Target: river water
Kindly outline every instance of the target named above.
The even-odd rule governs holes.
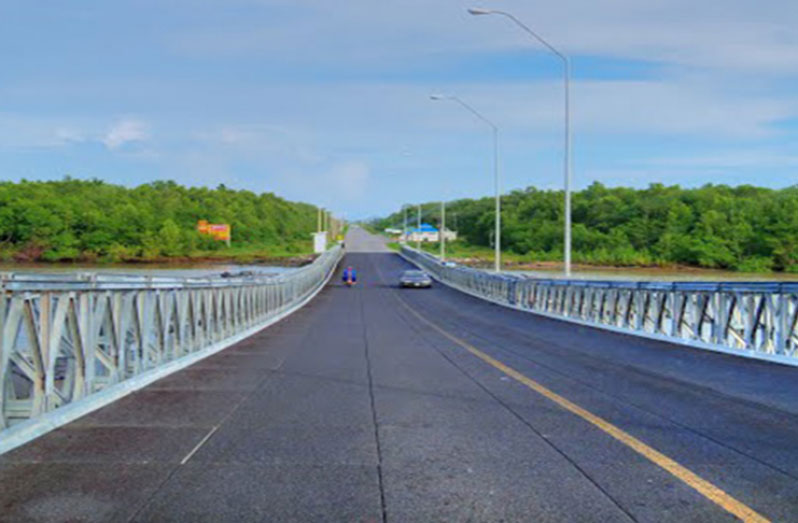
[[[739,282],[768,281],[798,281],[798,274],[776,273],[746,273],[730,271],[702,269],[634,268],[593,268],[587,269],[573,270],[571,279],[596,280],[666,281],[735,281]],[[513,273],[522,274],[537,278],[552,278],[559,279],[564,277],[561,269],[541,269],[528,271],[507,271]]]
[[[218,276],[225,272],[236,274],[246,270],[257,274],[272,275],[284,274],[294,271],[297,267],[291,267],[256,265],[243,265],[228,263],[204,263],[148,264],[122,263],[115,264],[47,263],[0,263],[0,272],[33,273],[88,273],[138,275],[145,275],[169,277],[195,277]]]

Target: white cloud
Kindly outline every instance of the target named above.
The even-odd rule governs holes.
[[[96,147],[75,147],[72,155],[51,155],[55,168],[108,170],[105,161],[122,167],[142,158],[161,168],[148,170],[189,183],[224,183],[332,206],[345,201],[349,209],[376,209],[401,199],[417,198],[421,186],[426,194],[445,195],[449,189],[435,180],[450,180],[452,195],[489,193],[490,137],[483,124],[452,104],[430,102],[427,95],[437,91],[459,95],[500,125],[506,187],[559,180],[563,106],[559,64],[538,44],[503,17],[469,17],[464,8],[480,4],[512,12],[574,58],[573,105],[575,180],[620,180],[627,174],[644,183],[678,172],[682,179],[709,180],[720,171],[754,173],[766,183],[782,183],[794,170],[795,130],[798,102],[793,86],[798,76],[798,1],[768,0],[767,6],[747,0],[565,0],[545,3],[511,0],[353,0],[334,3],[324,0],[173,0],[159,7],[159,24],[148,24],[148,38],[142,39],[136,22],[149,11],[130,1],[108,3],[84,24],[71,28],[71,43],[93,52],[78,76],[73,68],[41,67],[51,77],[32,75],[22,67],[0,86],[0,100],[27,113],[0,119],[0,148],[68,148],[79,143],[102,144],[118,153],[98,159]],[[29,62],[43,64],[81,54],[44,44]],[[97,48],[96,41],[108,41],[99,18],[119,14],[118,46]],[[542,69],[523,78],[524,57],[541,57],[531,64]],[[32,155],[18,160],[22,168],[42,169]],[[0,42],[13,43],[13,36],[0,35]]]
[[[343,163],[335,165],[324,176],[324,184],[337,198],[348,202],[359,201],[367,194],[370,170],[366,163],[359,161],[348,161]]]
[[[79,119],[69,122],[64,119],[13,114],[6,114],[0,113],[0,147],[13,148],[56,148],[85,141],[87,134],[84,130],[88,123]]]
[[[124,119],[117,122],[113,125],[102,139],[102,142],[110,149],[116,149],[121,147],[127,143],[144,141],[149,138],[149,134],[147,125],[141,121],[133,119]]]
[[[673,156],[647,159],[642,162],[648,165],[680,169],[678,168],[698,169],[705,168],[728,169],[753,168],[793,168],[798,167],[798,155],[775,149],[767,148],[746,148],[748,149],[724,150],[708,155],[684,156]]]
[[[193,133],[191,138],[206,148],[220,151],[226,151],[240,158],[244,157],[252,159],[268,159],[275,163],[285,160],[297,164],[315,164],[323,160],[312,147],[313,137],[308,131],[286,125],[263,124],[227,123],[219,125],[210,125]]]
[[[214,126],[194,132],[193,137],[198,141],[209,144],[244,149],[255,149],[272,148],[275,143],[282,143],[286,141],[287,132],[277,126],[258,124],[249,125],[245,124],[229,124],[214,125]]]
[[[172,38],[173,48],[179,52],[206,56],[256,54],[272,51],[293,61],[382,67],[403,59],[421,60],[442,53],[511,49],[520,49],[544,53],[545,49],[509,21],[500,17],[470,17],[464,9],[479,4],[511,12],[567,53],[643,60],[685,66],[762,73],[794,75],[798,67],[798,34],[793,27],[798,14],[798,3],[791,0],[768,0],[767,6],[748,0],[603,0],[563,0],[559,2],[537,3],[511,1],[417,0],[382,0],[377,8],[372,0],[350,0],[346,2],[325,2],[314,0],[297,0],[275,10],[275,2],[262,2],[264,18],[253,18],[233,24],[215,24],[203,30],[192,29]]]
[[[86,138],[84,133],[80,130],[74,127],[68,126],[60,126],[55,129],[54,134],[57,141],[63,144],[78,143],[85,141]]]
[[[688,79],[677,78],[658,81],[623,81],[583,82],[574,87],[574,120],[581,129],[598,133],[630,133],[651,135],[690,136],[714,139],[719,137],[734,138],[762,138],[776,134],[775,123],[798,115],[798,100],[788,96],[743,95],[726,91],[720,86],[708,85]]]
[[[494,83],[456,83],[441,89],[406,83],[338,83],[321,87],[313,85],[299,85],[291,87],[271,86],[262,89],[268,99],[281,99],[281,104],[262,108],[275,120],[298,129],[314,129],[313,133],[293,132],[289,141],[274,133],[264,136],[260,145],[316,142],[328,147],[332,144],[363,149],[375,147],[399,147],[406,144],[408,137],[429,132],[429,140],[439,141],[484,132],[484,125],[453,103],[429,101],[429,93],[437,90],[455,93],[497,124],[504,135],[557,133],[562,125],[563,115],[562,84],[557,81],[544,80],[532,82]],[[754,93],[736,92],[699,78],[678,76],[651,80],[577,80],[572,83],[572,117],[576,133],[617,135],[626,133],[652,137],[687,136],[694,138],[762,139],[784,132],[776,123],[798,117],[798,98],[791,94]],[[239,131],[226,130],[227,141],[241,141],[250,134]]]

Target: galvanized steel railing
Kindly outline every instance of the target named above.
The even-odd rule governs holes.
[[[336,246],[305,267],[276,277],[200,278],[175,278],[87,274],[79,275],[1,274],[0,327],[0,452],[5,429],[92,397],[114,386],[122,386],[142,376],[185,359],[195,359],[211,349],[217,350],[295,309],[316,293],[331,275],[342,255],[342,247]]]
[[[404,257],[430,273],[438,280],[470,294],[512,307],[582,324],[738,355],[798,365],[798,283],[760,282],[747,283],[725,282],[644,282],[538,279],[517,275],[499,274],[458,266],[447,266],[429,254],[404,246],[401,252]]]

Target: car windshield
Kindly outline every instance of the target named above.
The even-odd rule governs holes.
[[[404,276],[407,277],[423,277],[427,275],[422,271],[416,270],[415,270],[404,271]]]

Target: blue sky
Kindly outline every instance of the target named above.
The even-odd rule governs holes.
[[[228,185],[323,205],[351,219],[386,213],[404,202],[487,195],[492,192],[490,133],[484,125],[455,104],[428,100],[432,92],[459,96],[497,123],[501,130],[503,188],[561,188],[562,120],[561,64],[503,17],[470,17],[464,9],[476,5],[512,12],[573,58],[574,183],[643,186],[656,182],[695,186],[710,182],[781,187],[798,183],[798,32],[794,31],[798,2],[770,0],[765,4],[741,0],[604,0],[566,0],[537,5],[529,1],[395,0],[233,0],[39,1],[4,0],[0,5],[0,173],[2,179],[89,177],[130,185],[166,178],[190,185]]]

